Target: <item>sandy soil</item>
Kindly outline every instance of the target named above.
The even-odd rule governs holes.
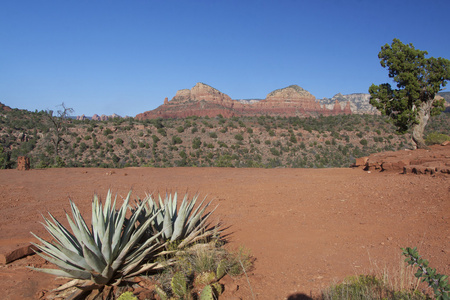
[[[49,238],[41,223],[43,214],[49,211],[62,221],[69,197],[76,202],[81,211],[89,215],[92,196],[95,192],[104,196],[109,188],[123,196],[132,188],[134,196],[144,196],[145,192],[188,191],[191,195],[197,192],[220,205],[213,215],[228,227],[229,247],[233,249],[244,246],[251,251],[256,260],[253,270],[249,272],[250,287],[245,278],[235,280],[227,279],[224,299],[252,299],[252,291],[255,299],[307,299],[306,295],[317,295],[321,289],[350,275],[366,273],[389,266],[398,267],[400,260],[400,247],[417,246],[424,257],[443,274],[450,274],[450,176],[402,175],[394,173],[366,172],[359,169],[243,169],[221,168],[176,168],[164,169],[142,168],[121,169],[56,169],[21,171],[15,170],[0,170],[0,252],[24,245],[33,240],[30,232]],[[35,254],[0,267],[0,287],[3,299],[37,299],[40,291],[54,288],[65,280],[55,280],[53,276],[28,270],[27,265],[41,266],[46,263]]]

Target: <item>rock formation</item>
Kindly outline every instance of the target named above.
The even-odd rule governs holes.
[[[123,118],[115,113],[109,116],[103,114],[100,116],[96,114],[94,114],[91,118],[87,117],[83,114],[84,115],[78,116],[75,118],[78,120],[86,120],[91,119],[97,121],[105,121],[110,119],[119,118]]]
[[[336,100],[340,103],[345,103],[349,106],[343,109],[347,109],[346,110],[350,109],[353,114],[379,114],[378,110],[369,103],[370,98],[370,94],[358,93],[343,95],[339,93],[330,98],[324,98],[317,101],[329,109],[333,109],[336,104]]]
[[[282,89],[278,89],[268,94],[266,98],[262,100],[233,100],[227,95],[210,86],[203,83],[198,83],[191,89],[185,89],[179,90],[173,98],[169,101],[165,99],[163,104],[154,110],[145,112],[137,115],[136,119],[173,118],[182,118],[190,116],[206,116],[213,117],[219,114],[225,117],[238,116],[266,115],[279,116],[309,116],[326,115],[351,114],[350,104],[348,101],[342,109],[342,104],[336,100],[334,106],[330,109],[320,105],[312,94],[297,85],[292,85]]]

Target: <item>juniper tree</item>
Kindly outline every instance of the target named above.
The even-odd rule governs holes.
[[[450,61],[441,57],[437,58],[432,57],[426,58],[428,52],[417,49],[411,44],[405,45],[399,39],[394,39],[391,45],[383,45],[378,55],[382,67],[388,69],[390,78],[397,83],[397,89],[393,89],[389,83],[370,86],[369,91],[371,96],[370,103],[379,110],[383,115],[387,115],[393,122],[399,133],[404,134],[411,128],[412,130],[412,139],[416,148],[427,148],[423,138],[424,130],[430,116],[441,113],[444,108],[444,100],[439,100],[435,98],[436,94],[445,86],[450,78]]]

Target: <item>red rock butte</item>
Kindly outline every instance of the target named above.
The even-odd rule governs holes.
[[[302,117],[324,115],[326,116],[352,113],[349,102],[348,101],[342,109],[342,104],[336,100],[333,109],[329,109],[317,102],[315,97],[307,91],[297,85],[292,85],[285,88],[275,90],[267,95],[265,99],[247,104],[232,99],[227,95],[212,87],[203,83],[198,83],[191,89],[184,89],[177,91],[176,95],[169,101],[165,99],[163,105],[153,110],[136,115],[136,119],[175,118],[183,118],[191,116],[203,116],[214,117],[220,114],[225,117],[240,116],[256,116],[261,115],[295,117],[296,116]]]

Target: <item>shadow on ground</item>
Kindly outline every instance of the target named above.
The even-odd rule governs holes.
[[[313,300],[313,298],[302,293],[296,293],[298,294],[293,294],[288,297],[287,300]]]

